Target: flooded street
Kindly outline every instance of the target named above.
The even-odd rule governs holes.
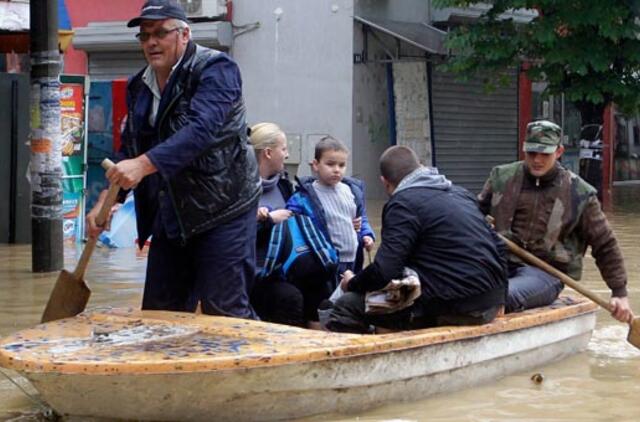
[[[416,402],[387,406],[357,415],[343,416],[325,415],[311,420],[370,421],[437,421],[441,422],[552,421],[636,421],[640,416],[640,351],[626,343],[627,326],[617,322],[600,310],[597,326],[587,351],[556,363],[507,377],[485,385]],[[31,246],[0,246],[0,336],[37,324],[51,289],[59,273],[38,275],[31,273]],[[93,290],[88,306],[140,306],[146,258],[137,255],[135,249],[115,249],[97,248],[85,277]],[[616,187],[613,211],[609,216],[625,256],[629,281],[630,298],[635,312],[640,312],[640,187]],[[0,420],[29,421],[42,420],[39,406],[4,376],[0,375]],[[586,256],[583,284],[606,298],[610,291],[601,280],[592,258]],[[65,251],[65,268],[72,272],[81,250],[67,244]],[[369,203],[369,217],[379,230],[381,203]],[[30,395],[36,392],[16,373],[2,370]],[[541,373],[544,379],[540,384],[532,382],[531,375]]]

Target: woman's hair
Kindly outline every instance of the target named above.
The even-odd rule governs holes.
[[[257,160],[261,160],[262,151],[268,148],[274,148],[278,146],[278,142],[280,138],[285,139],[286,142],[286,137],[283,131],[282,131],[277,124],[266,122],[254,124],[250,129],[250,141],[255,151]]]
[[[253,125],[250,129],[250,141],[256,151],[263,150],[267,148],[275,148],[278,144],[279,137],[286,138],[284,132],[279,127],[279,126],[273,123],[264,122]]]
[[[324,153],[328,151],[337,151],[344,152],[348,154],[349,152],[346,146],[339,140],[331,136],[325,136],[319,140],[315,146],[314,157],[316,161],[320,161]]]

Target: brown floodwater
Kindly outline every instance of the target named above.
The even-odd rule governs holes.
[[[439,395],[422,401],[385,406],[362,414],[345,416],[325,415],[312,420],[379,421],[497,422],[502,421],[552,422],[559,421],[640,421],[640,352],[626,342],[627,326],[612,319],[603,311],[599,311],[597,326],[587,350],[570,358],[459,392]],[[27,245],[14,246],[0,245],[0,337],[38,323],[51,288],[58,276],[58,272],[44,275],[31,273],[31,248]],[[140,306],[146,258],[132,249],[117,249],[97,248],[85,276],[93,290],[89,306]],[[640,314],[640,186],[618,187],[614,190],[614,207],[609,217],[625,256],[631,301],[634,309]],[[44,420],[40,407],[0,373],[0,419],[24,422]],[[584,285],[606,297],[609,293],[589,254],[585,259]],[[72,270],[82,250],[72,245],[65,245],[65,268]],[[2,371],[29,394],[37,394],[25,380],[14,372]],[[369,215],[375,228],[379,228],[381,203],[373,202],[369,204]],[[545,379],[540,383],[532,382],[531,375],[541,373]]]

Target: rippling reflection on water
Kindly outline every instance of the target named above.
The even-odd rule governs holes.
[[[31,274],[31,247],[27,245],[9,246],[0,244],[0,336],[6,335],[15,331],[32,326],[38,323],[52,287],[58,277],[58,272],[46,274]],[[88,307],[105,306],[139,306],[146,264],[145,256],[137,256],[135,249],[116,249],[96,248],[84,278],[92,290]],[[43,420],[38,415],[39,407],[35,405],[9,381],[0,374],[0,420],[14,420],[22,422]],[[83,249],[69,245],[65,245],[65,269],[72,271]],[[32,394],[36,392],[25,382],[15,374],[5,370],[4,373],[9,375]]]
[[[640,421],[640,352],[626,342],[627,326],[616,322],[604,312],[599,311],[597,327],[586,352],[547,366],[504,378],[486,385],[417,402],[392,405],[351,417],[325,415],[311,420],[373,421],[504,422],[517,420],[530,422],[581,421]],[[29,246],[0,246],[0,336],[37,324],[51,288],[59,274],[38,275],[30,272],[31,259]],[[145,257],[138,257],[133,249],[97,249],[85,277],[93,289],[89,306],[139,306],[146,262]],[[609,217],[625,256],[631,301],[635,310],[640,311],[640,187],[618,187],[614,191],[614,211]],[[38,408],[4,377],[0,376],[0,420],[37,421]],[[610,292],[601,280],[592,258],[587,255],[582,283],[606,297]],[[81,251],[68,247],[65,251],[65,269],[73,269]],[[381,202],[369,203],[369,215],[375,228],[379,228]],[[533,373],[541,373],[545,379],[540,385],[530,380]],[[11,372],[12,378],[25,388],[31,388],[23,379]]]

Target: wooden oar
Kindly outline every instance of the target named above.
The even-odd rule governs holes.
[[[51,293],[47,304],[40,321],[45,322],[75,316],[84,310],[89,299],[91,291],[87,284],[83,279],[85,271],[96,244],[98,238],[89,238],[73,273],[62,270]],[[119,190],[119,186],[115,184],[111,184],[106,197],[96,219],[96,223],[101,226],[106,222],[109,215],[110,210],[116,201]],[[102,163],[103,168],[108,169],[115,164],[106,158]]]
[[[559,279],[565,284],[610,312],[612,312],[612,307],[610,303],[582,285],[577,282],[567,275],[540,259],[503,236],[499,235],[501,239],[505,242],[509,250],[524,261],[543,270]],[[630,328],[627,339],[630,344],[640,349],[640,317],[636,317],[627,322]]]

